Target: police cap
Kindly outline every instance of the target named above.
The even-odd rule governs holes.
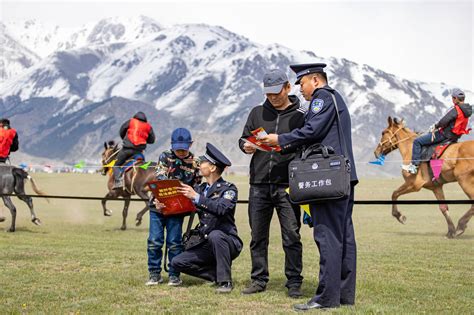
[[[204,155],[198,158],[202,161],[206,161],[219,167],[225,168],[227,166],[231,166],[231,163],[229,159],[213,145],[211,143],[207,143],[206,146],[206,151]]]
[[[300,64],[290,65],[291,70],[295,72],[296,74],[297,79],[295,83],[297,85],[299,84],[302,77],[309,74],[314,73],[324,73],[324,69],[327,65],[323,63],[312,63],[310,64]]]

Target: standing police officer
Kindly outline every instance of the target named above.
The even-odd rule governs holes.
[[[235,210],[238,196],[237,186],[224,180],[221,175],[226,167],[232,164],[213,144],[208,143],[206,147],[206,154],[200,157],[201,162],[199,167],[201,175],[206,178],[206,182],[196,187],[196,191],[190,186],[184,184],[177,190],[193,200],[198,210],[199,220],[198,228],[200,239],[197,245],[174,257],[170,265],[177,271],[217,283],[216,293],[229,293],[233,290],[231,271],[232,260],[238,257],[242,249],[243,241],[239,238],[235,222]]]
[[[327,85],[327,76],[323,69],[327,64],[316,63],[308,64],[291,65],[290,68],[296,73],[297,79],[296,84],[300,84],[300,90],[304,98],[311,102],[305,120],[305,125],[288,133],[278,135],[271,134],[262,139],[264,143],[271,145],[279,144],[282,148],[282,152],[292,151],[315,143],[319,143],[333,147],[337,154],[343,154],[344,150],[338,136],[336,109],[331,95],[334,95],[338,106],[341,125],[351,164],[351,192],[348,198],[332,201],[309,204],[314,226],[313,234],[320,253],[320,262],[319,283],[314,297],[307,304],[295,304],[294,309],[302,310],[337,307],[341,305],[352,305],[355,301],[356,269],[356,246],[352,218],[352,212],[354,200],[354,187],[358,181],[356,174],[352,150],[351,129],[351,121],[348,109],[343,99],[339,93]]]

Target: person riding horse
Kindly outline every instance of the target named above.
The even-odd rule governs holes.
[[[19,146],[18,135],[15,129],[10,127],[10,121],[3,117],[0,121],[0,163],[4,163],[8,160],[10,153],[18,150]]]
[[[117,160],[113,169],[114,181],[114,185],[113,189],[119,189],[123,188],[122,172],[120,167],[130,158],[137,154],[142,153],[146,148],[146,144],[151,144],[155,142],[155,135],[152,127],[147,121],[146,115],[142,112],[137,112],[132,118],[124,123],[123,124],[120,129],[120,135],[123,140],[123,144],[121,149],[117,155]]]
[[[413,141],[412,156],[412,163],[403,168],[412,174],[417,174],[421,159],[422,146],[427,146],[440,143],[446,140],[449,140],[455,142],[464,134],[468,134],[471,129],[467,129],[469,118],[472,114],[472,108],[470,104],[464,103],[465,97],[465,93],[461,90],[456,88],[452,92],[452,99],[454,106],[443,116],[439,122],[431,126],[429,132],[418,137]]]

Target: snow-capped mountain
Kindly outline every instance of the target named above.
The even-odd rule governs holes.
[[[345,59],[319,57],[312,52],[295,51],[277,44],[263,46],[220,27],[201,24],[181,25],[165,28],[149,18],[141,17],[132,20],[106,19],[86,28],[69,43],[63,36],[50,35],[57,48],[49,54],[42,52],[43,59],[20,75],[1,85],[0,92],[0,111],[6,113],[23,133],[23,147],[29,154],[74,160],[80,157],[96,158],[105,137],[115,137],[121,123],[140,108],[153,115],[152,122],[163,138],[150,148],[153,153],[170,145],[168,138],[173,128],[183,126],[191,128],[197,140],[195,148],[209,140],[220,143],[236,162],[246,164],[248,158],[239,151],[236,145],[249,110],[264,100],[261,83],[264,72],[271,68],[288,69],[288,64],[308,62],[326,62],[331,85],[344,95],[351,111],[355,156],[360,161],[371,159],[381,131],[385,127],[387,115],[404,117],[410,127],[423,130],[439,118],[449,105],[449,91],[451,87],[444,84],[431,84],[405,80],[366,65],[360,65]],[[41,41],[30,36],[25,47],[41,47]],[[11,31],[18,38],[26,38],[27,32]],[[473,94],[469,92],[468,99],[472,99]]]
[[[40,57],[32,51],[13,38],[6,32],[6,28],[4,24],[0,22],[0,41],[1,45],[0,52],[0,83],[4,81],[17,76],[23,73],[27,69],[40,61]]]

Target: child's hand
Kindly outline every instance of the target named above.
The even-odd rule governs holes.
[[[162,210],[166,207],[165,204],[164,204],[160,202],[155,198],[153,200],[154,207],[155,206],[158,213],[162,213]]]

